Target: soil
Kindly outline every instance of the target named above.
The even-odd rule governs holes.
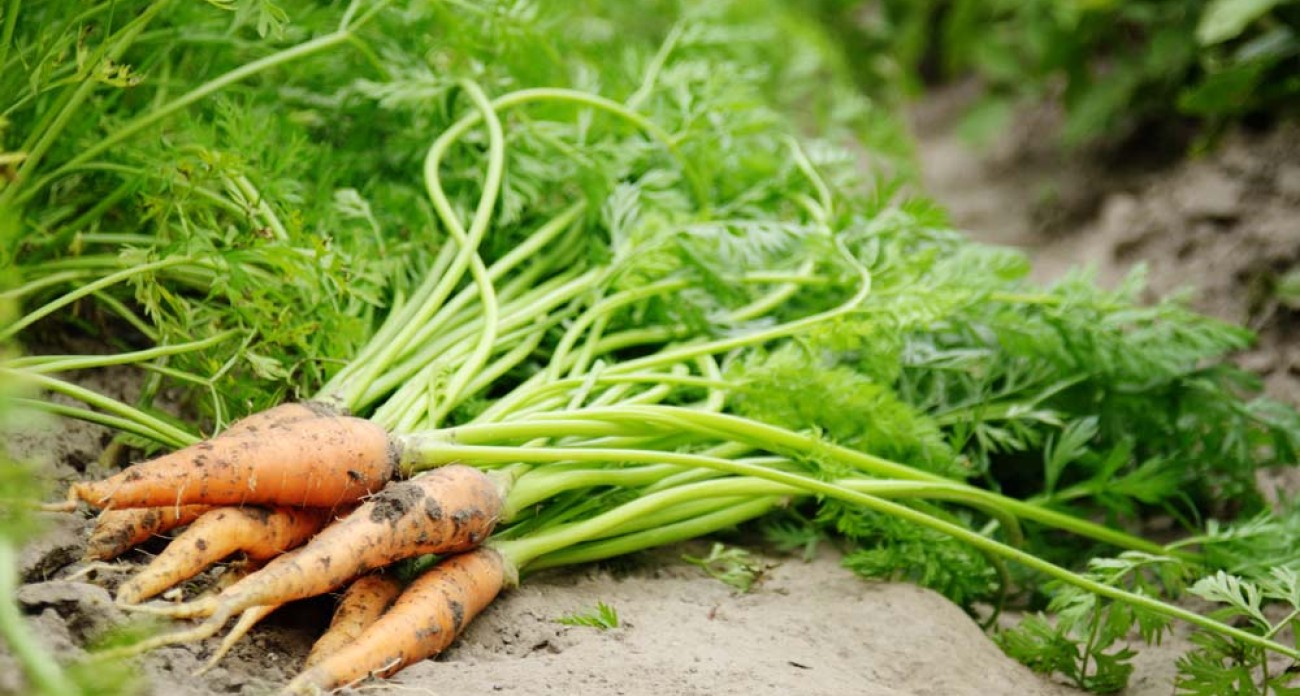
[[[1169,159],[1168,151],[1145,152],[1139,142],[1107,153],[1063,152],[1052,137],[1060,116],[1049,108],[1028,109],[1002,139],[979,148],[963,142],[952,128],[975,93],[968,84],[938,92],[915,109],[912,120],[919,139],[925,190],[948,209],[953,224],[981,241],[1018,247],[1032,256],[1035,280],[1048,283],[1080,265],[1092,268],[1103,285],[1114,286],[1138,265],[1145,265],[1151,298],[1184,291],[1197,310],[1254,329],[1260,334],[1255,348],[1238,357],[1243,366],[1263,376],[1268,396],[1300,405],[1300,316],[1277,297],[1278,280],[1289,270],[1300,267],[1300,123],[1288,122],[1259,133],[1240,130],[1227,133],[1206,152]]]
[[[752,592],[741,594],[681,560],[682,553],[702,554],[704,547],[684,545],[607,564],[538,574],[494,603],[443,657],[410,667],[391,682],[366,684],[351,693],[660,694],[860,694],[865,696],[1060,695],[1079,693],[1036,675],[1004,656],[969,617],[938,595],[909,585],[861,582],[840,567],[829,550],[808,562],[793,557],[768,557],[769,570]],[[1022,247],[1035,258],[1037,279],[1050,281],[1078,262],[1091,263],[1103,282],[1114,282],[1138,261],[1149,263],[1151,287],[1158,293],[1193,284],[1195,306],[1227,319],[1249,322],[1261,332],[1260,344],[1240,360],[1264,376],[1270,395],[1300,404],[1300,347],[1293,346],[1296,314],[1272,298],[1272,283],[1300,258],[1300,131],[1289,127],[1262,134],[1233,134],[1209,154],[1168,163],[1135,156],[1120,165],[1082,156],[1064,156],[1045,143],[1055,119],[1049,111],[1028,113],[1007,138],[982,152],[966,147],[950,133],[970,90],[956,87],[927,101],[914,112],[928,190],[950,209],[954,223],[984,240]],[[133,620],[112,606],[110,590],[157,545],[130,554],[113,569],[92,570],[76,577],[89,521],[75,515],[49,515],[44,535],[23,550],[20,602],[40,639],[66,660],[81,657],[88,639]],[[198,679],[189,675],[215,648],[216,640],[159,650],[140,660],[141,693],[186,696],[271,693],[297,670],[315,634],[327,623],[331,603],[320,599],[272,614],[215,669]],[[16,455],[38,455],[50,476],[66,482],[92,475],[111,434],[98,426],[54,420],[5,439]],[[1173,657],[1186,642],[1183,634],[1139,656],[1130,696],[1172,693]],[[608,630],[559,624],[561,616],[592,611],[602,601],[617,610],[620,626]],[[93,387],[120,396],[134,390],[135,376],[125,369],[90,374]],[[0,652],[0,695],[25,692],[11,659]]]

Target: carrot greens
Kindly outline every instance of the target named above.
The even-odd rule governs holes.
[[[780,546],[806,549],[834,539],[849,569],[865,577],[907,579],[937,590],[990,623],[1005,604],[1053,611],[997,636],[1010,655],[1100,692],[1122,687],[1130,671],[1129,629],[1152,641],[1175,619],[1203,630],[1202,648],[1184,659],[1183,684],[1203,688],[1231,670],[1262,670],[1269,653],[1300,661],[1275,624],[1255,614],[1264,599],[1294,604],[1295,550],[1253,530],[1291,522],[1266,512],[1254,479],[1257,468],[1294,462],[1300,422],[1293,410],[1255,396],[1257,381],[1226,360],[1252,340],[1249,331],[1193,313],[1176,298],[1144,304],[1140,271],[1112,290],[1080,271],[1046,288],[1031,284],[1023,255],[966,241],[933,204],[915,195],[896,122],[854,91],[842,58],[812,22],[784,3],[582,2],[552,6],[522,2],[180,3],[135,1],[96,4],[71,13],[59,3],[9,3],[2,25],[15,39],[0,56],[4,154],[0,218],[25,233],[4,250],[13,281],[0,299],[22,308],[0,339],[21,341],[32,354],[5,360],[0,376],[59,399],[24,396],[21,405],[110,425],[136,446],[179,448],[282,400],[314,398],[374,421],[399,445],[404,476],[456,462],[487,471],[502,495],[499,526],[484,552],[505,579],[698,537],[754,520]],[[145,387],[133,404],[79,386],[72,372],[121,365],[139,366]],[[1233,623],[1170,603],[1185,591],[1226,603],[1247,622]],[[1141,522],[1159,513],[1174,519],[1192,539],[1171,545],[1141,537]],[[1207,521],[1228,509],[1262,516],[1236,527]],[[71,354],[83,347],[60,339],[75,331],[95,339],[93,354]],[[871,149],[869,173],[845,145]]]

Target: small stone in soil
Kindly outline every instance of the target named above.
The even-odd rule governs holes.
[[[1294,201],[1300,201],[1300,165],[1294,164],[1287,164],[1280,167],[1276,176],[1276,187],[1279,194],[1286,199]]]
[[[60,617],[76,640],[83,643],[124,622],[124,615],[114,604],[107,590],[99,586],[86,583],[57,580],[21,586],[15,594],[19,603],[29,614],[50,608]]]
[[[1190,217],[1206,219],[1225,220],[1238,218],[1241,209],[1244,186],[1240,181],[1231,178],[1212,166],[1206,165],[1192,169],[1182,183],[1182,187],[1175,192],[1175,197],[1183,211]]]

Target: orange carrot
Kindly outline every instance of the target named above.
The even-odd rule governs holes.
[[[138,609],[178,618],[211,617],[211,622],[222,625],[231,616],[253,606],[282,603],[329,592],[368,571],[402,559],[430,553],[455,553],[473,548],[489,536],[501,511],[502,499],[492,479],[476,469],[460,465],[448,465],[411,480],[390,485],[347,516],[325,528],[292,556],[278,558],[219,595],[177,605],[142,607]]]
[[[381,427],[367,420],[342,416],[321,416],[291,423],[269,425],[254,431],[221,436],[131,467],[103,481],[74,484],[68,493],[71,501],[80,499],[96,507],[126,508],[192,504],[233,505],[249,504],[288,505],[329,508],[357,500],[381,488],[395,472],[399,454],[397,445]]]
[[[109,510],[100,514],[84,555],[84,560],[109,560],[145,541],[154,535],[166,532],[189,523],[213,507],[208,505],[172,505],[160,507]]]
[[[394,576],[378,573],[372,573],[358,579],[351,584],[340,599],[329,628],[315,643],[305,661],[305,667],[311,667],[354,641],[367,628],[376,621],[393,602],[401,591],[402,585]]]
[[[322,417],[336,417],[341,415],[338,409],[323,402],[305,401],[283,403],[268,409],[254,413],[236,421],[219,433],[218,437],[258,432],[269,427],[284,426],[301,421]]]
[[[324,526],[333,516],[331,511],[319,508],[221,507],[208,511],[179,536],[141,572],[119,588],[117,600],[121,604],[135,604],[201,572],[222,559],[238,551],[255,560],[268,559],[301,545]]]
[[[401,595],[391,609],[350,644],[299,675],[284,689],[283,694],[318,693],[355,683],[369,676],[386,677],[411,664],[436,654],[447,648],[470,621],[494,600],[505,584],[507,575],[502,557],[495,550],[486,547],[446,558],[411,584]]]

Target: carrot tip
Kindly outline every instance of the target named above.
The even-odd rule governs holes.
[[[217,606],[215,602],[207,601],[216,598],[211,597],[179,604],[136,604],[124,603],[120,599],[115,602],[122,610],[179,619],[185,619],[215,617]]]
[[[190,629],[153,637],[136,643],[116,648],[93,653],[89,656],[89,660],[96,662],[116,660],[135,656],[160,647],[203,640],[212,636],[218,632],[226,622],[228,616],[213,617],[213,618]]]
[[[129,568],[115,564],[109,563],[92,558],[87,558],[82,561],[83,565],[69,575],[63,578],[65,581],[73,581],[78,580],[93,572],[119,573],[128,572]]]
[[[75,512],[78,504],[78,500],[74,498],[69,500],[56,503],[44,503],[37,506],[38,510],[44,512]]]

